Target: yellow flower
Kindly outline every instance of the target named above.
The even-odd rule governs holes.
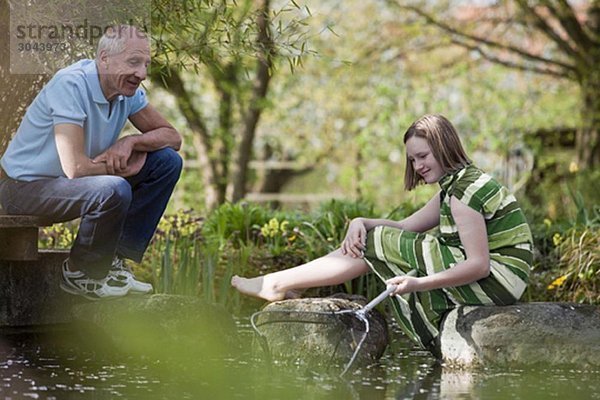
[[[570,173],[574,173],[578,172],[578,164],[576,162],[572,161],[569,166],[569,171]]]
[[[549,218],[545,218],[543,221],[544,225],[546,225],[547,228],[551,227],[552,223],[552,222]]]
[[[276,218],[272,218],[269,222],[269,228],[270,228],[275,231],[279,229],[279,223],[277,219]]]
[[[285,232],[287,227],[289,224],[290,223],[286,220],[285,220],[281,222],[280,227],[279,227],[282,232]]]
[[[554,234],[552,239],[553,239],[554,246],[558,246],[562,242],[562,238],[561,234],[557,232],[557,233]]]
[[[554,280],[551,284],[548,285],[547,289],[552,290],[558,287],[563,285],[566,280],[568,276],[566,275],[562,275]]]
[[[270,230],[268,225],[266,224],[262,227],[261,228],[261,233],[264,237],[268,237],[269,235]]]

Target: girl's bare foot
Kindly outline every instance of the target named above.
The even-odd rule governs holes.
[[[278,291],[273,285],[268,282],[269,280],[267,276],[261,276],[253,278],[245,278],[234,275],[231,280],[231,285],[244,294],[251,296],[260,298],[269,301],[276,301],[286,299],[286,292]]]

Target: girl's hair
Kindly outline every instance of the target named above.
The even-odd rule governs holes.
[[[121,53],[125,49],[126,43],[129,38],[135,37],[147,39],[147,35],[142,31],[130,25],[116,25],[107,27],[103,35],[99,40],[96,54],[99,56],[101,51],[105,50],[109,56]]]
[[[463,168],[471,163],[463,148],[456,130],[449,120],[438,114],[433,115],[425,115],[418,119],[409,127],[404,136],[404,144],[412,137],[420,137],[426,139],[433,155],[446,173],[454,172]],[[406,159],[405,180],[405,189],[412,190],[423,181],[422,177],[416,173],[407,155]]]

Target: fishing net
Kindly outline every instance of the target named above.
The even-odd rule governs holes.
[[[253,314],[251,318],[251,324],[260,345],[268,361],[275,362],[285,361],[313,367],[317,365],[341,367],[341,377],[356,366],[366,365],[375,361],[383,354],[388,340],[387,326],[384,318],[373,309],[393,292],[395,286],[389,286],[374,299],[363,307],[356,303],[347,300],[334,298],[290,300],[273,303],[264,309]]]

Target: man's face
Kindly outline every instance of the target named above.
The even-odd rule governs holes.
[[[147,75],[147,69],[150,63],[150,49],[148,40],[134,34],[127,40],[124,51],[118,54],[105,56],[107,66],[104,72],[108,77],[107,82],[109,87],[110,95],[116,95],[133,96],[140,85]]]

